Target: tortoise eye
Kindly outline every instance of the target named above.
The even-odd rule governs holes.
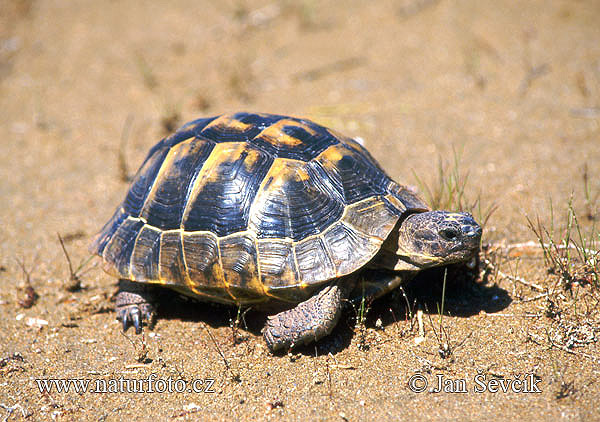
[[[447,228],[439,231],[439,235],[444,239],[449,241],[453,241],[457,239],[459,236],[459,234],[457,230],[452,228]]]

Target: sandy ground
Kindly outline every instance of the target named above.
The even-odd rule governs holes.
[[[570,197],[584,235],[591,234],[600,190],[600,4],[596,1],[478,1],[416,0],[388,1],[178,2],[2,0],[0,6],[0,249],[0,417],[10,420],[333,420],[600,420],[599,288],[580,280],[566,289],[535,248],[504,249],[504,245],[536,240],[526,216],[563,236]],[[155,329],[145,333],[145,344],[130,331],[124,336],[115,320],[111,301],[116,283],[91,261],[80,274],[83,289],[71,293],[68,267],[56,234],[61,233],[75,267],[88,258],[88,241],[112,213],[128,189],[122,173],[133,173],[150,147],[171,129],[193,118],[241,110],[273,112],[310,118],[361,139],[394,179],[411,186],[440,186],[436,173],[440,159],[452,175],[454,157],[459,156],[458,174],[468,175],[463,206],[481,200],[473,213],[482,220],[491,206],[498,207],[484,226],[489,259],[505,276],[491,270],[482,276],[458,270],[449,272],[441,342],[437,307],[441,294],[441,272],[435,272],[406,287],[408,300],[396,293],[372,305],[364,327],[356,329],[351,311],[330,337],[291,356],[270,356],[259,334],[265,315],[252,312],[244,315],[249,329],[233,330],[229,325],[237,310],[183,302],[174,296],[164,300]],[[115,393],[40,392],[35,379],[70,378],[98,380],[145,379],[152,373],[161,380],[214,380],[213,392]],[[475,392],[477,374],[489,381],[528,380],[530,392]],[[409,380],[417,374],[434,386],[441,375],[457,391],[463,379],[468,392],[412,392]],[[420,339],[417,321],[406,314],[423,308],[424,339]],[[28,301],[27,281],[40,298]]]

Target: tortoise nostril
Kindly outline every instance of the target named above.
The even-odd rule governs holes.
[[[450,241],[452,241],[459,237],[459,234],[457,230],[452,228],[446,228],[439,231],[440,236],[444,239]]]
[[[480,236],[482,231],[481,227],[477,225],[478,226],[464,225],[466,226],[462,226],[462,231],[466,237],[471,237]]]

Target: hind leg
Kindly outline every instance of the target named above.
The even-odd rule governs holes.
[[[118,320],[122,321],[123,331],[126,331],[128,327],[133,325],[137,334],[141,334],[143,321],[147,321],[149,324],[153,322],[156,306],[156,296],[154,288],[144,284],[132,282],[124,279],[119,279],[119,290],[116,297],[115,308]]]

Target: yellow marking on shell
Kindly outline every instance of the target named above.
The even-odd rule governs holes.
[[[195,141],[194,137],[190,138],[177,144],[170,148],[152,184],[151,190],[147,196],[141,209],[141,213],[144,213],[147,205],[156,195],[156,191],[165,177],[165,174],[171,171],[177,170],[177,167],[172,165],[174,161],[178,159],[180,154],[185,154],[189,152],[191,143]],[[147,224],[147,220],[141,214],[139,218],[144,224]]]
[[[260,286],[260,290],[264,295],[272,297],[276,296],[272,295],[265,285],[262,279],[261,262],[260,255],[260,251],[258,243],[258,239],[254,236],[252,236],[253,238],[254,245],[256,252],[256,269],[258,276],[258,282]]]
[[[144,227],[146,227],[151,230],[152,230],[163,233],[162,232],[164,231],[159,228],[151,225],[147,223],[147,222],[144,218],[140,217],[139,216],[139,220],[143,222],[144,223]],[[134,218],[136,217],[131,217]]]
[[[237,302],[237,298],[233,295],[229,288],[229,285],[225,277],[221,255],[220,239],[221,238],[217,237],[217,243],[218,261],[219,265],[213,265],[212,270],[214,280],[221,280],[224,288],[227,292],[234,302]]]
[[[224,275],[222,265],[219,261],[219,265],[213,265],[212,268],[212,275],[213,279],[214,279],[221,282],[225,288],[227,285]],[[219,255],[219,259],[220,261],[220,257]]]
[[[305,181],[309,179],[309,175],[303,167],[298,167],[296,170],[296,171],[295,175],[298,176],[298,180]]]
[[[152,186],[141,208],[141,212],[143,213],[148,203],[153,200],[156,195],[156,190],[162,180],[164,175],[168,170],[172,168],[172,163],[175,158],[176,160],[177,152],[177,148],[172,147],[167,154],[152,184]],[[147,222],[143,219],[144,223]]]
[[[181,225],[182,228],[187,218],[191,207],[195,202],[196,198],[206,184],[218,181],[222,176],[219,170],[219,166],[226,162],[233,162],[240,159],[241,153],[246,152],[250,155],[250,151],[258,155],[257,151],[247,148],[246,142],[229,142],[216,144],[197,175],[190,190],[190,195],[184,209]]]
[[[323,163],[326,167],[331,168],[336,166],[339,161],[341,161],[344,156],[343,152],[341,149],[339,144],[335,144],[330,146],[323,151],[316,157],[316,161]]]
[[[145,280],[144,283],[156,284],[165,285],[167,284],[162,280],[158,279],[153,279],[151,280]]]
[[[220,242],[231,237],[236,236],[246,235],[252,238],[257,246],[258,240],[256,236],[256,232],[250,228],[247,230],[234,233],[220,237],[209,231],[186,231],[181,228],[168,230],[162,230],[147,224],[148,228],[155,230],[161,233],[161,241],[163,235],[172,232],[179,232],[188,235],[203,234],[213,236],[216,240],[218,261],[212,267],[212,279],[220,283],[227,292],[234,302],[239,301],[231,292],[225,277],[221,255],[221,251]],[[312,240],[317,237],[323,238],[336,225],[332,225],[321,233],[308,236],[300,241],[295,241],[290,238],[286,238],[276,239],[290,242],[294,268],[293,268],[295,279],[299,281],[299,285],[302,289],[308,287],[308,283],[304,282],[300,279],[299,266],[296,251],[296,247],[301,244]],[[349,209],[361,208],[359,207],[373,200],[368,198],[346,207],[340,219],[342,224],[357,232],[366,235],[371,244],[379,248],[384,240],[374,235],[369,235],[362,230],[357,228],[345,219]],[[257,255],[257,271],[260,278],[254,278],[247,284],[259,292],[263,292],[268,296],[274,296],[262,282],[262,274],[260,268],[260,262],[259,249],[256,245]],[[188,265],[185,259],[185,253],[183,253],[187,287],[200,296],[213,298],[213,296],[206,294],[201,291],[201,286],[196,286],[190,278],[189,280]],[[168,284],[163,274],[159,274],[162,266],[158,265],[158,279],[149,281],[149,283],[163,284]],[[381,201],[366,208],[381,206]],[[159,264],[161,261],[162,247],[159,251]],[[128,219],[140,221],[140,218],[132,217]],[[218,298],[217,300],[225,303],[226,299]],[[259,239],[262,241],[269,241],[269,239]],[[338,273],[338,276],[343,275]]]
[[[267,127],[260,132],[255,138],[261,138],[266,140],[273,145],[283,145],[292,147],[302,144],[302,140],[287,134],[283,132],[283,127],[290,126],[301,128],[312,135],[316,133],[312,128],[297,121],[288,119],[282,119]]]
[[[243,132],[247,130],[253,126],[250,124],[244,123],[236,119],[230,115],[222,115],[208,124],[204,130],[208,128],[219,126],[226,127],[238,131]]]
[[[336,276],[337,277],[341,276],[340,272],[338,270],[338,265],[335,264],[334,254],[332,252],[330,248],[329,242],[327,242],[324,236],[326,232],[330,231],[328,230],[333,230],[333,227],[339,222],[335,222],[337,223],[332,224],[329,228],[322,233],[321,233],[316,236],[320,236],[322,243],[324,249],[328,259],[329,259],[335,268]],[[343,222],[340,223],[343,224]]]
[[[164,280],[164,278],[161,273],[161,267],[160,263],[162,262],[162,258],[163,248],[159,246],[162,244],[162,238],[165,232],[161,232],[159,237],[158,240],[159,249],[158,258],[157,273],[158,277],[157,282],[160,284],[166,284]]]
[[[200,230],[198,231],[186,231],[182,228],[164,230],[148,224],[146,224],[146,227],[161,233],[181,232],[189,235],[196,234],[203,234],[212,235],[214,238],[222,240],[232,237],[241,235],[242,234],[247,234],[251,236],[255,236],[255,232],[249,230],[241,231],[219,237],[214,234],[213,232]],[[136,217],[128,216],[132,220],[142,221],[143,219]]]
[[[129,273],[129,279],[133,281],[136,281],[136,277],[135,279],[132,269],[133,260],[137,246],[138,240],[145,226],[145,222],[143,227],[142,226],[137,234],[135,239],[134,244],[130,258],[128,267]]]
[[[234,302],[222,296],[213,295],[206,292],[194,286],[189,288],[198,298],[203,299],[208,299],[212,301],[224,304],[231,304]],[[181,286],[170,286],[168,287],[184,295],[189,296],[189,292]]]
[[[186,255],[184,247],[184,236],[183,232],[181,232],[179,237],[180,239],[180,243],[182,259],[184,269],[183,273],[184,273],[185,284],[191,289],[193,289],[195,285],[194,284],[189,274],[188,266],[186,260]]]
[[[358,202],[354,204],[352,204],[353,208],[356,208],[357,212],[364,212],[371,209],[381,207],[383,203],[384,202],[377,202],[370,205],[366,207],[362,207],[355,206],[363,202],[365,202],[365,200]],[[344,215],[343,214],[341,220],[343,220]],[[371,198],[367,198],[368,201]],[[348,225],[352,225],[349,222]],[[346,221],[343,222],[346,223]]]
[[[118,238],[114,235],[119,228],[128,220],[140,220],[134,217],[129,216],[124,220],[122,221],[113,234],[109,242],[106,244],[102,254],[102,259],[104,271],[119,278],[122,278],[122,273],[121,275],[115,266],[114,263],[110,262],[106,259],[106,254],[109,250],[113,242]],[[127,266],[128,272],[129,270],[128,278],[132,277],[131,276],[131,267],[130,269],[131,261],[131,256],[130,261]],[[136,236],[136,241],[139,234],[139,232]]]
[[[284,158],[276,158],[273,162],[258,191],[260,191],[266,181],[272,178],[273,182],[277,181],[278,183],[272,186],[280,187],[284,183],[289,180],[288,175],[299,181],[303,180],[307,180],[309,176],[304,167],[308,164],[299,160]]]
[[[217,236],[212,232],[203,230],[195,231],[186,231],[182,228],[163,230],[147,224],[148,228],[161,232],[160,234],[172,232],[183,232],[189,235],[198,234],[205,234],[214,236],[219,241],[227,239],[231,237],[243,235],[248,235],[252,237],[256,237],[256,233],[254,230],[250,229],[229,234],[221,237]],[[346,206],[338,221],[343,221],[343,224],[358,232],[364,233],[362,231],[344,219],[347,213],[347,210],[351,208],[357,208],[358,206],[371,200],[373,198],[367,198],[353,204]],[[322,234],[327,232],[331,228],[328,228],[321,233],[308,236],[300,241],[296,241],[290,237],[277,238],[277,240],[283,240],[288,241],[294,244],[297,244],[316,237],[320,237]],[[367,210],[381,205],[381,202],[365,208],[360,208],[359,211]],[[369,237],[383,241],[384,239],[369,234]],[[141,220],[141,218],[129,216],[128,218],[134,220]],[[280,158],[276,160],[288,160]],[[219,262],[221,265],[220,256],[219,256]],[[298,161],[296,160],[289,160],[291,161]],[[303,162],[299,161],[297,162],[301,163]]]
[[[189,289],[195,294],[201,297],[207,297],[211,298],[214,296],[210,295],[206,294],[206,293],[201,291],[196,285],[192,284],[188,285]]]
[[[254,232],[252,222],[257,212],[263,209],[264,202],[269,197],[269,193],[273,191],[277,191],[283,188],[284,184],[291,180],[302,181],[308,180],[309,176],[304,167],[308,164],[299,160],[284,158],[276,158],[271,165],[267,173],[261,182],[253,202],[250,207],[248,220],[249,222],[248,230]]]
[[[259,151],[252,148],[247,148],[246,152],[248,153],[244,159],[243,163],[247,171],[250,172],[255,171],[254,166],[259,159],[261,158],[261,154]]]
[[[256,277],[251,277],[250,281],[246,284],[247,288],[256,292],[263,295],[268,295],[267,289],[265,287],[261,282],[260,279],[260,271],[256,271],[258,272],[258,276]]]
[[[296,246],[292,241],[291,247],[292,255],[294,266],[294,273],[296,279],[302,284],[301,276],[300,274],[299,265],[296,252]]]
[[[397,198],[393,195],[389,194],[384,197],[393,205],[393,206],[402,212],[403,212],[407,209],[405,205]]]

